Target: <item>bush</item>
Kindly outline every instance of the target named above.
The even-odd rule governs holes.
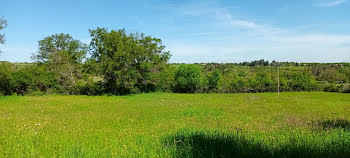
[[[10,83],[13,94],[14,93],[21,95],[23,95],[31,91],[35,90],[36,87],[35,86],[33,80],[33,74],[30,73],[24,69],[21,69],[21,70],[13,72],[12,75],[11,83]]]
[[[91,80],[86,81],[88,82],[82,83],[84,82],[78,83],[75,87],[75,94],[84,95],[102,95],[103,93],[103,87],[102,82],[94,82]]]
[[[173,89],[174,92],[181,93],[193,93],[200,89],[201,77],[201,69],[199,66],[195,65],[181,65],[177,70],[175,74],[175,83]]]
[[[237,93],[245,93],[250,91],[249,87],[247,86],[248,84],[246,79],[242,77],[236,77],[232,82],[230,85],[230,92]]]
[[[13,93],[11,87],[11,72],[12,72],[11,68],[11,64],[6,62],[4,62],[0,64],[0,94],[3,95],[11,95]]]
[[[156,82],[155,84],[157,93],[158,92],[171,92],[172,88],[172,84],[174,83],[174,78],[176,70],[176,67],[175,67],[171,65],[166,65],[163,69],[163,70],[156,74],[155,77]]]
[[[328,92],[340,92],[341,90],[341,86],[337,86],[337,85],[333,83],[328,83],[330,84],[325,84],[323,88],[323,91]]]
[[[219,70],[217,69],[216,69],[206,77],[206,79],[208,83],[207,82],[208,86],[208,91],[211,92],[218,92],[219,88],[220,88],[221,74]]]
[[[292,74],[290,82],[288,84],[292,91],[309,91],[318,90],[318,86],[315,79],[309,73],[305,72],[297,72],[299,73],[294,73]]]
[[[258,71],[253,73],[249,75],[240,75],[242,74],[242,70],[239,71],[232,81],[230,85],[230,92],[239,93],[249,93],[268,92],[272,92],[277,91],[277,81],[273,79],[271,74],[267,71],[266,70],[258,69]]]
[[[348,84],[344,86],[341,92],[344,93],[350,93],[350,84]]]
[[[58,87],[58,84],[56,75],[52,73],[45,70],[45,68],[39,66],[33,65],[18,68],[14,64],[6,63],[2,63],[0,66],[0,93],[4,95],[8,95],[17,94],[22,95],[33,92],[38,91],[45,92],[53,88]]]
[[[255,75],[257,76],[252,77],[249,81],[249,87],[253,88],[251,92],[257,93],[258,92],[273,92],[277,90],[277,83],[274,82],[271,77],[267,72],[259,72]]]

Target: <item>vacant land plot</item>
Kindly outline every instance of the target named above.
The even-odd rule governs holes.
[[[350,94],[307,92],[302,93],[283,93],[279,96],[274,93],[252,94],[175,94],[159,93],[109,97],[105,96],[92,97],[88,96],[50,96],[0,97],[0,157],[122,157],[192,157],[202,156],[213,157],[226,156],[293,157],[302,155],[312,157],[347,157],[350,153],[350,98]]]

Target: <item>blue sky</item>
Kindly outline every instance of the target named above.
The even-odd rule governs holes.
[[[162,39],[163,43],[172,55],[171,62],[238,62],[262,59],[284,61],[311,62],[350,62],[350,0],[214,0],[210,1],[200,0],[167,0],[111,1],[101,0],[97,1],[81,0],[58,0],[54,1],[40,0],[2,0],[0,7],[0,16],[8,20],[8,27],[0,33],[5,33],[7,42],[0,47],[3,52],[0,57],[0,61],[5,60],[15,62],[31,62],[30,56],[37,51],[37,41],[47,36],[58,33],[69,33],[75,38],[89,44],[90,39],[88,29],[93,29],[97,27],[106,27],[110,29],[117,29],[124,28],[129,32],[141,32]]]

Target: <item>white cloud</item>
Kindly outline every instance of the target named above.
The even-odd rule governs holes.
[[[218,8],[216,12],[216,18],[219,20],[223,20],[221,21],[226,22],[233,26],[243,27],[247,28],[254,29],[261,27],[254,22],[240,19],[234,18],[227,10]]]
[[[215,19],[224,23],[227,23],[231,25],[236,26],[249,28],[253,28],[260,27],[252,21],[248,21],[233,17],[226,8],[220,7],[215,3],[200,3],[200,5],[195,5],[191,4],[180,7],[183,14],[183,15],[188,16],[196,16],[198,17],[203,16]]]
[[[346,2],[346,0],[335,0],[331,1],[323,2],[315,4],[315,6],[322,7],[332,7],[337,6]]]
[[[263,24],[259,24],[251,20],[248,20],[244,18],[236,16],[233,16],[230,12],[228,8],[232,8],[234,9],[237,7],[222,7],[214,1],[210,1],[212,2],[208,2],[197,4],[193,4],[191,3],[180,7],[180,10],[184,16],[203,17],[207,19],[209,23],[213,23],[240,28],[243,29],[249,29],[250,31],[254,31],[258,34],[268,34],[266,33],[272,34],[276,33],[283,32],[283,30],[279,28]]]
[[[182,39],[175,39],[168,47],[172,53],[172,62],[237,62],[253,60],[264,58],[270,60],[288,61],[309,62],[341,62],[350,61],[350,47],[346,44],[350,43],[350,35],[341,35],[329,33],[308,33],[297,27],[293,28],[283,28],[276,26],[270,25],[246,18],[235,16],[226,8],[210,4],[212,5],[202,5],[199,7],[195,5],[183,7],[182,12],[184,16],[193,16],[207,20],[207,24],[202,23],[199,25],[207,25],[218,24],[221,26],[217,26],[216,31],[208,30],[208,32],[193,32],[187,35],[183,40],[190,39],[189,42],[183,42]],[[338,2],[339,4],[344,2]]]

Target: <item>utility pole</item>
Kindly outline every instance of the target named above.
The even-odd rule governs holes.
[[[280,76],[279,70],[280,70],[278,66],[278,96],[280,93],[280,78],[279,80]]]

